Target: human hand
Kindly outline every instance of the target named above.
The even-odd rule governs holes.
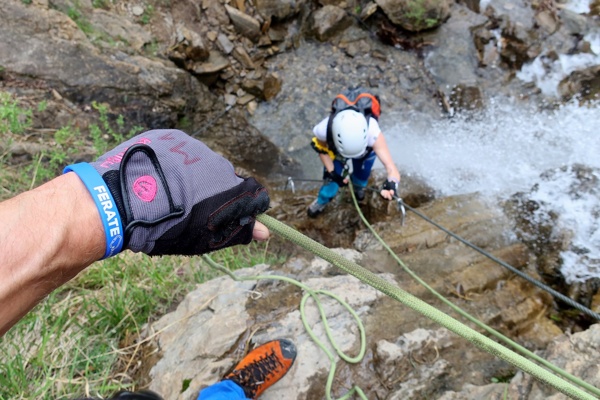
[[[398,188],[398,182],[388,179],[382,186],[382,188],[380,192],[381,196],[388,200],[392,200],[393,198],[397,196]]]
[[[72,171],[77,173],[91,193],[103,219],[107,242],[105,258],[116,254],[123,248],[152,255],[165,255],[170,254],[193,255],[202,254],[230,246],[249,243],[252,239],[264,240],[268,238],[268,228],[255,221],[256,214],[265,212],[270,204],[267,190],[253,178],[242,178],[236,175],[230,162],[214,152],[201,142],[178,130],[153,130],[141,134],[123,143],[90,164],[81,163],[65,168],[65,172]]]
[[[328,172],[330,171],[326,171],[324,175],[324,179],[332,181],[338,184],[338,186],[343,187],[347,186],[350,179],[346,178],[345,178],[334,171]]]

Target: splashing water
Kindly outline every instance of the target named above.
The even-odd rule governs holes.
[[[385,118],[386,121],[404,121],[393,126],[382,126],[396,162],[402,173],[420,178],[442,195],[452,195],[479,192],[485,195],[506,198],[519,191],[529,192],[534,185],[538,185],[537,191],[532,195],[546,207],[560,215],[557,224],[573,233],[572,250],[563,253],[563,274],[568,281],[579,281],[600,275],[600,189],[585,195],[568,193],[575,177],[568,167],[564,173],[555,173],[550,181],[541,180],[540,175],[546,171],[579,164],[600,169],[600,112],[598,105],[582,106],[572,103],[552,111],[533,110],[508,99],[495,99],[490,102],[486,110],[474,117],[432,121],[420,115],[413,115],[408,118]]]
[[[544,53],[537,57],[530,63],[523,66],[515,76],[525,82],[532,82],[536,84],[545,95],[552,97],[559,97],[558,86],[561,80],[573,72],[600,64],[600,30],[595,30],[584,36],[584,40],[590,43],[591,53],[565,54],[559,54],[557,59],[555,60]]]

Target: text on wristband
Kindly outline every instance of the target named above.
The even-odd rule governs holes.
[[[109,230],[109,234],[112,238],[121,234],[120,220],[117,218],[117,213],[115,209],[115,206],[111,200],[105,186],[97,186],[93,188],[95,193],[94,194],[100,202],[107,223],[110,228]]]

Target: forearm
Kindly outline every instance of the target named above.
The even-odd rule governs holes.
[[[387,173],[388,179],[396,181],[398,183],[400,182],[401,176],[398,169],[396,167],[394,163],[390,163],[392,164],[386,165],[384,163],[384,169],[385,167]]]
[[[380,134],[373,147],[374,151],[386,170],[388,178],[389,179],[397,181],[399,184],[401,177],[399,171],[396,166],[391,155],[383,134]]]
[[[329,155],[327,154],[319,154],[319,157],[324,166],[328,172],[332,172],[334,170],[334,166],[333,161]]]
[[[0,335],[2,335],[41,300],[55,289],[71,279],[86,267],[103,256],[105,245],[104,231],[98,212],[89,192],[74,173],[67,173],[33,190],[21,194],[0,204],[0,282]]]

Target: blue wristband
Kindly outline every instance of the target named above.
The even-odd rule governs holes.
[[[90,193],[96,205],[103,223],[106,239],[106,250],[102,259],[114,256],[122,250],[124,239],[121,218],[113,197],[105,182],[97,171],[89,163],[79,163],[65,167],[63,174],[69,172],[75,172],[84,184]]]

